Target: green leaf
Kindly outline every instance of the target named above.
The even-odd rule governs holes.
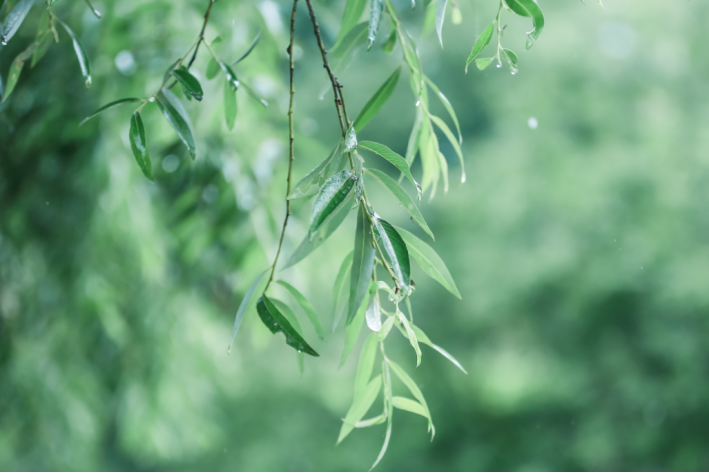
[[[384,158],[400,170],[414,185],[419,195],[419,201],[420,199],[421,187],[415,180],[410,172],[409,165],[403,157],[396,153],[386,146],[378,143],[367,141],[358,143],[358,148],[363,148],[375,153]]]
[[[111,108],[128,103],[137,102],[141,102],[144,100],[137,98],[126,98],[120,99],[109,103],[103,106],[98,109],[93,113],[80,122],[79,127],[102,112]]]
[[[370,230],[370,224],[364,204],[360,204],[358,212],[355,238],[353,262],[350,281],[349,304],[347,320],[348,326],[361,307],[366,307],[363,302],[369,286],[371,278],[375,251],[372,245],[372,236]]]
[[[71,30],[67,24],[55,17],[58,22],[63,26],[72,39],[73,45],[81,70],[82,74],[85,79],[85,83],[86,87],[90,87],[92,82],[89,59],[87,54],[74,32]]]
[[[398,318],[400,322],[403,326],[405,330],[410,343],[414,349],[416,354],[417,360],[417,368],[420,364],[421,360],[421,351],[419,345],[418,340],[413,330],[405,316],[401,312],[397,312]]]
[[[326,158],[300,180],[294,187],[293,191],[287,197],[288,200],[294,200],[310,196],[318,192],[324,183],[340,165],[341,158],[342,154],[340,148],[342,144],[341,139]]]
[[[458,142],[462,145],[462,135],[458,119],[454,110],[450,102],[447,98],[431,80],[431,79],[424,75],[424,79],[428,85],[434,92],[444,106],[448,112],[456,127],[457,132],[458,136]]]
[[[88,7],[97,18],[100,19],[102,17],[100,12],[94,8],[90,1],[91,0],[85,0],[86,3]]]
[[[294,287],[285,281],[279,280],[277,282],[287,290],[288,290],[303,310],[314,328],[320,339],[324,339],[325,334],[317,315],[313,307],[303,294]]]
[[[477,39],[472,48],[471,53],[466,61],[465,72],[467,74],[469,65],[478,55],[490,42],[493,35],[494,25],[494,21],[486,27]]]
[[[196,150],[192,131],[192,127],[188,117],[182,105],[174,94],[168,90],[164,89],[157,94],[157,103],[168,122],[176,132],[178,136],[187,147],[193,161],[196,155]]]
[[[405,384],[411,393],[423,408],[429,423],[429,431],[432,431],[432,438],[435,434],[435,430],[425,398],[419,388],[410,376],[397,364],[391,360],[387,360],[387,363],[396,376]]]
[[[493,62],[494,58],[479,58],[477,59],[476,60],[476,67],[480,70],[484,70]]]
[[[416,206],[413,200],[396,181],[383,172],[375,169],[366,169],[367,173],[372,176],[391,192],[412,217],[415,222],[419,224],[424,231],[435,240],[435,239],[430,229],[426,223],[420,211]]]
[[[503,48],[501,53],[502,57],[508,66],[512,74],[516,74],[518,71],[517,63],[518,59],[517,55],[512,51],[508,49]]]
[[[346,329],[345,344],[341,358],[340,367],[343,366],[355,345],[361,331],[363,325],[368,301],[371,295],[371,291],[367,290],[363,299],[361,306],[352,321],[346,325]]]
[[[418,341],[427,345],[428,345],[437,351],[445,357],[466,374],[468,374],[461,364],[449,353],[441,347],[434,344],[431,341],[421,329],[416,326],[412,326],[413,330],[416,335]]]
[[[343,64],[347,58],[351,57],[351,53],[359,46],[362,44],[366,37],[367,33],[367,22],[361,22],[353,27],[345,37],[328,52],[329,57],[332,64],[338,63]]]
[[[344,306],[346,310],[345,304],[349,301],[344,300],[347,296],[346,288],[347,288],[346,282],[352,267],[353,254],[352,250],[344,259],[337,274],[333,288],[333,324],[332,331],[334,332],[340,318],[342,310],[340,308]]]
[[[357,177],[349,170],[344,170],[337,173],[327,180],[320,190],[314,202],[311,217],[311,222],[309,231],[311,238],[320,227],[340,206],[344,202],[357,181]]]
[[[438,0],[436,7],[435,21],[436,29],[441,47],[443,47],[442,38],[442,28],[444,23],[445,17],[445,13],[448,1],[449,0]]]
[[[269,267],[259,274],[247,291],[239,306],[237,311],[233,328],[232,333],[231,341],[228,350],[229,354],[235,338],[235,337],[240,326],[244,315],[250,301],[258,285],[263,277],[271,268]]]
[[[446,136],[456,152],[459,158],[462,172],[461,181],[463,184],[466,180],[465,165],[463,157],[462,151],[458,142],[455,138],[453,134],[447,125],[443,120],[438,117],[433,115],[429,115],[431,120]]]
[[[147,144],[144,127],[140,114],[136,110],[133,114],[131,118],[129,133],[129,139],[132,151],[137,163],[145,176],[150,180],[153,181],[152,166],[147,148]]]
[[[393,411],[393,400],[391,384],[391,377],[387,363],[383,361],[384,387],[384,392],[387,409],[387,428],[383,445],[377,458],[370,469],[370,471],[376,467],[383,457],[387,450],[389,441],[390,441],[392,429]]]
[[[370,0],[370,16],[368,28],[368,49],[370,49],[374,42],[376,38],[380,24],[381,16],[384,4],[384,0]]]
[[[355,382],[354,399],[361,398],[365,392],[372,374],[378,346],[377,333],[371,333],[366,339],[363,345],[356,374]]]
[[[409,232],[401,228],[397,227],[398,231],[406,243],[410,254],[417,262],[424,272],[440,283],[447,290],[460,299],[462,298],[446,266],[440,258],[431,247]]]
[[[342,19],[340,23],[340,28],[337,39],[332,49],[334,50],[338,48],[348,34],[357,23],[361,17],[366,5],[366,0],[347,0]]]
[[[194,77],[184,65],[172,71],[172,75],[181,83],[186,96],[188,94],[200,102],[203,98],[203,91],[201,85],[196,77]]]
[[[411,399],[403,397],[397,396],[393,396],[393,406],[396,408],[417,414],[426,418],[428,418],[427,412],[421,404]]]
[[[298,332],[294,328],[291,324],[275,306],[264,293],[257,303],[257,311],[262,321],[269,329],[273,333],[283,332],[285,336],[288,345],[294,348],[299,352],[303,352],[312,356],[320,356],[308,344]]]
[[[541,34],[545,24],[545,20],[541,9],[535,0],[504,0],[509,9],[521,16],[526,17],[531,17],[533,22],[533,29],[527,33],[528,38],[526,45],[526,49],[530,49]]]
[[[398,280],[397,284],[404,295],[409,295],[410,273],[410,264],[408,252],[405,242],[391,224],[382,219],[374,218],[374,231],[378,245],[385,255],[391,268]]]
[[[14,5],[5,18],[2,24],[2,35],[1,39],[3,44],[6,44],[14,35],[26,17],[36,0],[21,0]]]
[[[332,214],[331,218],[324,222],[314,235],[308,234],[294,252],[290,258],[281,269],[281,271],[296,264],[305,258],[323,243],[340,225],[344,220],[351,209],[349,203],[351,196],[348,196],[347,200]]]
[[[384,104],[388,100],[396,86],[402,69],[399,66],[392,74],[380,87],[364,106],[355,120],[353,127],[356,132],[360,132],[363,128],[379,111]]]
[[[224,99],[224,109],[226,126],[230,132],[234,128],[237,111],[237,101],[236,94],[230,86],[229,82],[225,81],[223,89]]]
[[[260,30],[245,51],[231,63],[231,65],[235,65],[243,60],[251,53],[258,43],[260,39],[261,34]]]
[[[381,389],[382,383],[381,375],[379,375],[368,384],[364,393],[360,398],[355,398],[352,405],[348,411],[342,425],[340,433],[338,437],[337,445],[355,428],[356,423],[362,419],[370,409],[377,397]]]

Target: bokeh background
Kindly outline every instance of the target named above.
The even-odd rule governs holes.
[[[594,2],[540,0],[548,25],[534,49],[523,51],[529,21],[506,13],[505,46],[519,52],[520,72],[513,76],[504,68],[462,72],[473,41],[497,12],[495,0],[458,2],[462,23],[445,22],[443,50],[432,33],[419,42],[425,71],[453,103],[462,126],[468,178],[463,185],[454,151],[440,139],[451,168],[451,190],[421,204],[436,239],[433,246],[446,262],[464,298],[459,301],[416,268],[415,317],[418,325],[469,369],[467,376],[426,346],[419,369],[406,339],[393,332],[387,351],[417,380],[430,406],[438,435],[431,442],[424,419],[397,410],[389,450],[378,469],[390,470],[709,470],[709,254],[708,237],[709,103],[705,31],[709,2],[693,1],[605,0],[605,10]],[[206,1],[104,1],[94,4],[105,16],[97,21],[81,2],[57,1],[54,12],[77,31],[93,62],[94,86],[86,90],[68,37],[60,30],[61,40],[34,69],[26,68],[11,98],[0,106],[0,468],[80,470],[367,470],[383,442],[384,426],[358,430],[335,448],[340,422],[350,404],[358,351],[338,370],[344,334],[341,328],[321,343],[305,328],[321,358],[308,358],[301,376],[293,350],[265,329],[251,307],[230,356],[226,350],[236,309],[251,282],[273,257],[282,220],[287,150],[287,22],[291,4],[284,0],[218,1],[207,35],[224,37],[218,54],[235,58],[262,29],[262,42],[236,72],[272,102],[266,110],[240,91],[236,130],[227,134],[221,103],[222,78],[206,81],[204,49],[194,68],[206,91],[203,103],[185,102],[196,130],[198,154],[194,163],[155,107],[147,107],[144,116],[156,182],[148,183],[134,163],[127,140],[131,106],[114,109],[79,128],[77,123],[100,105],[125,96],[147,97],[157,88],[167,67],[189,47],[200,27]],[[296,37],[296,180],[320,161],[337,140],[339,129],[326,81],[304,5],[301,1]],[[352,246],[353,221],[348,221],[315,253],[282,276],[307,294],[327,327],[332,324],[331,287],[339,265]],[[388,31],[370,52],[360,51],[341,79],[353,115],[401,61],[401,49],[388,56],[378,47]],[[390,102],[360,135],[404,153],[415,110],[406,72]],[[36,7],[14,39],[0,50],[0,72],[5,79],[11,61],[33,39],[40,8]],[[344,2],[315,1],[327,45],[334,42]],[[425,237],[386,194],[369,186],[380,215]],[[303,237],[311,203],[298,202],[284,251],[287,256]],[[424,10],[400,0],[400,16],[416,38],[420,37]],[[432,100],[433,112],[445,117],[445,110]]]

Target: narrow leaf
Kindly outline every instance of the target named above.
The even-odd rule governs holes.
[[[368,383],[363,394],[360,398],[356,398],[348,411],[343,423],[337,442],[338,445],[355,427],[356,423],[360,421],[366,414],[376,399],[381,389],[382,383],[381,374]]]
[[[357,181],[356,177],[350,170],[343,170],[327,180],[320,190],[313,204],[309,233],[312,237],[320,227],[339,207],[344,202]]]
[[[341,150],[342,140],[340,140],[326,158],[322,161],[296,184],[287,199],[292,200],[298,199],[310,196],[317,193],[327,179],[332,175],[335,170],[339,167],[342,155]]]
[[[26,17],[36,0],[21,0],[14,5],[5,18],[2,24],[2,36],[1,40],[3,44],[6,44],[14,35]]]
[[[172,71],[172,75],[179,81],[183,88],[186,95],[188,94],[200,102],[203,98],[203,91],[201,85],[196,77],[194,77],[184,65]]]
[[[374,231],[378,245],[383,252],[387,260],[390,267],[398,279],[397,284],[404,295],[409,295],[410,273],[410,266],[408,250],[403,239],[391,224],[382,219],[375,218],[374,223]]]
[[[454,295],[460,299],[462,298],[447,268],[443,262],[433,249],[421,240],[409,232],[401,228],[397,227],[399,233],[406,243],[410,254],[417,262],[424,272],[436,280],[445,288]]]
[[[174,94],[168,90],[164,89],[157,94],[157,103],[166,119],[176,132],[178,136],[187,147],[193,161],[196,155],[196,150],[192,131],[192,127],[188,117],[182,105]]]
[[[416,206],[413,200],[396,181],[383,172],[375,169],[366,169],[367,173],[372,176],[391,192],[411,216],[415,222],[419,224],[424,231],[433,239],[435,239],[430,229],[426,223],[420,211]]]
[[[417,183],[410,172],[409,165],[403,157],[396,153],[386,146],[381,144],[369,141],[365,141],[358,144],[358,148],[363,148],[375,153],[384,158],[400,170],[414,185],[420,195],[421,190],[421,186]]]
[[[416,326],[412,326],[413,330],[416,335],[418,341],[427,345],[433,348],[450,361],[466,374],[468,374],[461,364],[449,353],[441,347],[434,344],[431,341],[421,329]]]
[[[141,102],[143,99],[135,98],[124,98],[107,104],[103,106],[98,109],[93,113],[80,122],[79,127],[102,112],[109,109],[123,104],[135,102]]]
[[[230,85],[228,81],[225,81],[223,87],[225,120],[227,128],[231,131],[234,128],[237,111],[237,101],[236,94]]]
[[[355,238],[353,262],[351,273],[349,297],[349,306],[347,320],[347,325],[351,322],[363,303],[371,278],[375,251],[372,245],[372,236],[370,230],[370,225],[364,204],[360,204],[358,212]]]
[[[237,311],[233,328],[232,333],[231,341],[228,350],[230,352],[236,335],[238,330],[240,326],[244,315],[249,303],[258,285],[263,277],[271,268],[269,267],[259,274],[247,291],[239,306]]]
[[[319,337],[324,340],[325,334],[317,315],[313,307],[303,294],[294,287],[285,281],[279,280],[277,282],[287,290],[288,290],[303,310],[308,318]]]
[[[129,134],[129,140],[133,154],[142,172],[149,180],[153,181],[152,166],[147,148],[147,144],[144,127],[141,116],[138,112],[134,112],[131,118]]]
[[[438,117],[433,115],[429,115],[431,120],[446,136],[453,147],[456,153],[459,158],[462,173],[461,177],[461,181],[463,184],[466,180],[465,165],[463,156],[461,148],[458,142],[450,129],[444,121]]]
[[[494,21],[486,27],[477,39],[472,48],[471,53],[466,61],[465,72],[467,74],[469,65],[478,55],[490,42],[493,35],[494,25]]]
[[[340,225],[347,216],[350,210],[349,202],[352,196],[349,196],[337,210],[332,215],[328,220],[324,222],[314,235],[307,234],[304,239],[289,259],[281,269],[281,271],[296,264],[306,257],[322,244]]]
[[[441,47],[443,47],[442,38],[442,30],[445,18],[445,13],[448,1],[449,0],[438,0],[436,7],[435,21],[436,29]]]
[[[384,4],[384,0],[370,0],[370,17],[368,29],[368,49],[370,49],[374,42],[376,38],[380,24],[381,16]]]
[[[269,329],[273,333],[283,332],[285,336],[287,344],[295,349],[299,352],[303,352],[315,357],[320,356],[308,344],[279,310],[275,306],[265,294],[257,301],[257,311],[262,321]]]
[[[342,19],[340,23],[340,28],[337,39],[332,49],[337,49],[347,35],[358,22],[361,17],[366,5],[366,0],[347,0]]]
[[[72,39],[73,45],[81,70],[82,74],[85,79],[85,83],[86,87],[90,87],[92,82],[89,59],[87,54],[74,32],[71,30],[67,24],[55,17],[58,22],[63,26]]]
[[[388,100],[396,86],[402,69],[399,66],[392,74],[380,87],[364,106],[355,120],[353,127],[356,132],[360,132],[365,125],[376,115],[384,104]]]

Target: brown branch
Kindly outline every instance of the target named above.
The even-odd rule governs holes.
[[[287,178],[286,203],[286,213],[281,234],[278,249],[272,267],[270,276],[264,291],[265,293],[273,279],[278,259],[282,249],[285,234],[290,214],[290,201],[287,196],[290,194],[291,184],[292,166],[294,159],[294,137],[293,114],[294,88],[294,45],[295,23],[297,4],[297,0],[294,0],[291,17],[290,30],[290,42],[287,50],[290,62],[290,96],[288,116],[289,122],[289,162]]]

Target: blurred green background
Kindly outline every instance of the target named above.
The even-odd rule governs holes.
[[[457,300],[415,267],[414,313],[418,325],[469,369],[467,376],[426,346],[419,369],[407,341],[394,332],[387,350],[417,380],[430,406],[438,435],[430,442],[424,418],[396,411],[390,447],[378,470],[709,470],[709,245],[708,185],[709,103],[704,31],[709,3],[606,0],[605,10],[593,2],[540,0],[548,25],[535,47],[523,51],[529,21],[506,13],[504,45],[520,53],[520,72],[513,76],[504,68],[462,72],[473,41],[497,13],[495,0],[459,2],[462,24],[445,23],[443,50],[433,32],[420,42],[425,71],[452,101],[462,124],[468,179],[462,186],[454,150],[440,139],[451,168],[451,191],[421,205],[436,240],[432,245],[447,264],[464,298]],[[55,13],[77,31],[93,62],[94,86],[85,89],[69,38],[60,30],[61,40],[33,70],[26,67],[11,98],[0,106],[0,469],[121,470],[367,470],[383,442],[384,426],[356,431],[335,448],[340,422],[351,402],[358,349],[343,368],[338,369],[344,334],[341,329],[322,343],[305,330],[321,358],[307,358],[304,376],[299,373],[293,350],[266,329],[250,307],[230,356],[226,351],[236,309],[252,280],[273,259],[282,218],[287,156],[287,23],[292,3],[270,0],[216,2],[207,37],[223,36],[218,53],[235,59],[261,28],[263,40],[236,72],[272,103],[266,110],[240,91],[236,130],[229,135],[223,122],[221,79],[204,80],[207,57],[203,49],[194,67],[206,90],[203,103],[185,102],[196,130],[198,154],[194,163],[156,108],[146,107],[144,118],[156,181],[146,181],[135,164],[127,141],[131,106],[111,110],[80,128],[77,123],[100,105],[127,96],[147,97],[157,88],[167,67],[189,47],[200,27],[206,1],[96,1],[105,18],[96,20],[82,1],[56,3]],[[321,160],[337,140],[339,131],[330,93],[319,99],[327,84],[303,1],[299,3],[296,45],[296,180]],[[281,275],[308,295],[326,326],[331,325],[331,286],[340,263],[352,247],[353,215],[315,254]],[[340,79],[353,115],[402,60],[399,47],[389,57],[378,46],[387,36],[383,33],[371,52],[361,51]],[[403,154],[414,115],[414,100],[405,74],[390,101],[359,138],[382,142]],[[0,50],[0,72],[5,79],[11,60],[33,40],[40,7],[35,8],[12,41]],[[369,184],[378,214],[426,238],[386,194]],[[344,2],[315,2],[328,46],[334,42]],[[288,256],[304,236],[311,202],[296,202],[284,252]],[[424,10],[400,0],[400,17],[418,39]],[[433,113],[446,114],[432,99]]]

